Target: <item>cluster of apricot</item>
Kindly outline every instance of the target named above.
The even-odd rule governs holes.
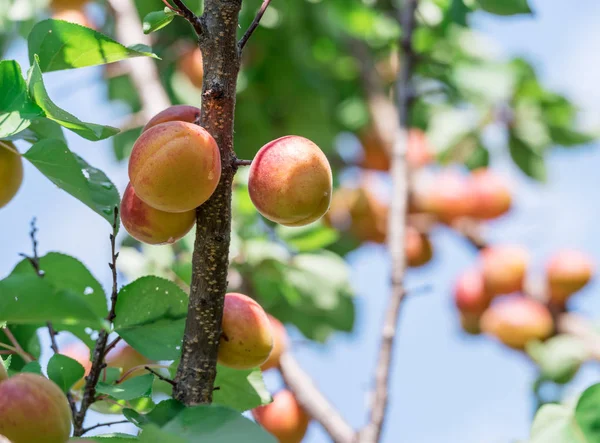
[[[195,219],[195,209],[207,201],[215,191],[221,176],[221,157],[216,141],[206,130],[197,124],[201,111],[193,106],[179,105],[164,110],[150,120],[133,146],[128,169],[130,182],[124,194],[121,205],[121,217],[126,230],[136,239],[149,244],[160,244],[171,243],[183,237],[193,226]],[[318,146],[303,137],[295,136],[286,136],[268,143],[259,150],[251,164],[248,188],[251,199],[258,211],[269,220],[288,226],[301,226],[317,220],[323,216],[329,208],[332,192],[332,172],[327,159]]]
[[[517,349],[524,349],[528,341],[547,339],[556,332],[552,313],[564,311],[567,300],[586,285],[593,278],[594,266],[591,259],[581,252],[570,250],[559,251],[548,260],[545,271],[545,286],[538,298],[525,295],[528,291],[524,288],[529,260],[529,255],[524,248],[514,245],[489,246],[481,252],[477,266],[465,271],[459,276],[454,289],[454,300],[460,314],[461,324],[467,332],[475,334],[482,332],[494,337],[507,346]]]

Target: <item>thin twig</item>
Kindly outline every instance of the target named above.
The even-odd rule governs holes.
[[[84,434],[92,430],[100,427],[116,425],[117,424],[122,424],[129,423],[129,421],[127,420],[122,420],[118,421],[101,423],[85,428],[82,429],[82,434]]]
[[[204,35],[204,30],[201,19],[192,11],[186,6],[182,0],[172,0],[173,2],[179,9],[177,12],[180,16],[184,18],[192,25],[198,36]]]
[[[44,273],[40,268],[39,259],[37,248],[38,244],[36,237],[36,234],[38,230],[36,226],[36,218],[34,217],[31,222],[31,229],[29,234],[32,242],[32,249],[33,255],[29,256],[23,253],[18,254],[28,260],[31,264],[35,271],[38,276],[43,277]]]
[[[26,362],[30,362],[36,360],[33,356],[25,351],[18,342],[15,337],[10,330],[8,326],[4,326],[3,330],[5,334],[13,346],[13,350],[17,352]],[[10,349],[8,346],[4,345],[5,348]]]
[[[175,384],[177,383],[173,380],[163,376],[159,373],[155,371],[148,366],[144,366],[145,369],[156,376],[157,378],[170,384],[173,386],[177,385]]]
[[[84,433],[83,423],[88,409],[96,399],[96,386],[98,382],[102,371],[106,366],[104,360],[109,333],[106,329],[102,329],[96,342],[93,353],[92,366],[88,375],[85,379],[86,381],[79,411],[74,416],[74,436],[79,437]],[[117,270],[116,265],[118,254],[116,251],[116,236],[118,228],[118,207],[114,207],[114,212],[113,231],[110,235],[111,249],[111,262],[108,264],[112,272],[112,289],[110,301],[110,309],[107,318],[108,323],[113,321],[115,317],[115,309],[117,300],[118,292]]]
[[[389,219],[389,227],[388,247],[391,257],[391,295],[386,310],[378,359],[375,373],[374,392],[369,422],[359,433],[359,441],[366,443],[376,443],[380,440],[388,404],[389,383],[397,326],[401,305],[406,292],[403,284],[406,264],[404,249],[405,228],[409,186],[408,182],[409,178],[406,161],[407,132],[409,127],[410,95],[411,83],[415,61],[412,39],[416,21],[415,15],[418,0],[404,0],[400,20],[403,35],[400,43],[403,53],[402,68],[397,81],[396,90],[399,125],[393,149],[391,170],[392,184],[392,195]]]
[[[344,420],[338,412],[328,401],[318,389],[310,378],[302,369],[290,353],[286,352],[280,358],[280,372],[287,386],[293,393],[299,403],[307,413],[311,417],[321,425],[330,436],[335,443],[351,443],[354,439],[354,431],[350,425]]]
[[[140,370],[141,369],[148,369],[149,367],[158,368],[163,368],[168,370],[169,366],[157,364],[141,364],[143,365],[138,365],[133,367],[129,369],[124,373],[122,375],[119,379],[115,381],[115,384],[119,384],[123,382],[133,373]]]
[[[47,322],[47,328],[49,332],[50,340],[51,344],[51,348],[55,354],[59,354],[59,349],[56,340],[56,335],[59,334],[55,331],[51,322]],[[77,412],[76,403],[71,392],[67,392],[66,395],[73,417]]]
[[[258,26],[261,20],[271,1],[272,0],[263,0],[263,2],[253,21],[245,33],[239,41],[238,44],[239,51],[241,52],[249,39]]]
[[[121,337],[117,337],[110,343],[106,346],[105,351],[105,357],[122,339]]]
[[[241,166],[249,166],[252,164],[252,160],[248,160],[236,159],[234,161],[234,165],[238,167]]]

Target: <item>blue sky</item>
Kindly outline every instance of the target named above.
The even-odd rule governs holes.
[[[499,443],[527,437],[532,409],[530,386],[536,372],[526,358],[485,339],[466,337],[459,331],[449,292],[456,274],[476,259],[472,248],[452,232],[441,228],[434,232],[435,258],[429,266],[408,272],[408,288],[431,283],[433,290],[409,298],[403,308],[396,348],[388,418],[384,439],[385,443]],[[600,242],[596,226],[600,216],[600,205],[595,204],[600,183],[600,152],[595,145],[577,150],[555,150],[549,160],[549,184],[537,185],[522,176],[502,154],[494,157],[494,166],[518,184],[515,207],[511,215],[489,225],[488,238],[495,242],[519,242],[529,247],[533,257],[532,276],[540,272],[545,257],[558,247],[575,247],[590,253],[600,264]],[[545,82],[575,100],[582,107],[582,123],[600,128],[600,57],[597,50],[600,45],[600,4],[595,0],[580,0],[576,3],[553,0],[531,1],[536,13],[534,18],[501,19],[480,15],[476,20],[478,28],[496,40],[506,55],[525,55],[536,63]],[[382,317],[388,291],[389,267],[384,249],[368,245],[350,256],[357,296],[358,318],[354,334],[336,337],[325,346],[301,344],[293,351],[327,396],[356,427],[364,423]],[[109,228],[105,221],[46,180],[35,168],[25,164],[25,182],[16,199],[0,212],[0,277],[7,274],[18,259],[17,253],[29,251],[28,229],[31,218],[37,216],[41,253],[56,249],[79,258],[108,286]],[[99,69],[47,74],[51,98],[83,120],[118,125],[126,112],[106,103]],[[114,162],[108,142],[91,143],[68,133],[71,148],[95,166],[103,169],[122,191],[126,184],[126,168]],[[594,282],[572,301],[572,308],[600,318],[600,300],[594,296],[599,286]],[[575,393],[600,379],[597,370],[586,365],[568,390]],[[306,441],[312,443],[329,441],[317,425],[311,426]],[[13,48],[8,57],[27,65],[24,45]],[[273,389],[280,387],[277,375],[268,373],[266,380]]]

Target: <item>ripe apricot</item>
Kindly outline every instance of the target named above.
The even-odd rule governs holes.
[[[23,177],[23,168],[21,156],[19,154],[13,143],[6,141],[0,141],[0,208],[1,208],[11,201],[18,191],[21,185]]]
[[[546,306],[534,300],[520,296],[507,296],[496,301],[486,310],[481,318],[481,328],[484,333],[495,337],[501,342],[510,347],[523,350],[527,342],[534,339],[543,340],[547,338],[552,334],[554,329],[552,316]]]
[[[71,429],[71,411],[66,397],[57,385],[43,376],[31,373],[20,373],[0,383],[0,433],[14,443],[30,443],[34,442],[55,443],[64,443],[68,440]]]
[[[489,306],[491,302],[491,298],[484,289],[484,281],[482,273],[479,269],[474,268],[464,271],[458,278],[454,287],[454,301],[456,306],[461,313],[470,314],[476,316],[480,316]]]
[[[116,347],[109,351],[106,357],[106,362],[108,367],[117,368],[122,368],[121,376],[127,374],[123,380],[127,380],[134,377],[149,373],[144,369],[143,365],[152,364],[153,362],[127,344],[118,344]],[[139,367],[128,374],[127,373],[135,367]]]
[[[261,370],[265,371],[279,366],[279,362],[281,355],[287,350],[288,342],[287,331],[281,322],[277,319],[270,315],[267,315],[271,324],[273,340],[273,347],[268,358],[261,366]]]
[[[419,206],[426,212],[432,213],[445,222],[451,222],[457,218],[471,215],[475,201],[474,196],[468,179],[456,170],[449,169],[438,174],[428,188],[420,195]]]
[[[201,110],[195,106],[185,105],[173,105],[160,112],[150,119],[143,129],[145,131],[152,127],[162,123],[173,121],[181,121],[191,123],[197,123],[201,115]]]
[[[75,360],[79,363],[84,367],[84,377],[83,377],[73,385],[72,390],[78,390],[83,388],[85,383],[85,376],[89,375],[92,366],[92,362],[90,360],[90,350],[84,343],[80,342],[74,342],[69,344],[60,350],[60,354],[64,355],[71,358]]]
[[[484,168],[473,171],[470,181],[475,202],[473,206],[472,216],[482,219],[491,219],[499,217],[510,210],[512,202],[512,198],[510,190],[506,182],[492,171]]]
[[[129,183],[121,200],[121,220],[125,228],[131,236],[142,242],[155,245],[164,244],[170,244],[180,239],[188,233],[195,223],[195,210],[184,212],[175,213],[167,212],[156,209],[142,201],[135,193],[134,189]]]
[[[546,266],[547,283],[550,299],[557,303],[564,303],[570,296],[584,287],[589,282],[593,275],[594,271],[594,265],[592,259],[585,254],[574,250],[563,250],[556,253],[551,257]]]
[[[79,9],[74,9],[71,8],[67,9],[62,9],[58,10],[52,14],[52,18],[57,20],[61,20],[80,25],[86,27],[90,28],[94,28],[92,23],[85,14],[83,10]]]
[[[329,210],[332,194],[332,172],[327,158],[317,145],[305,138],[297,136],[286,136],[270,142],[260,149],[253,160],[249,173],[249,196],[257,209],[265,218],[286,226],[303,226],[319,219]]]
[[[143,132],[134,144],[129,162],[129,178],[137,196],[146,203],[159,210],[169,212],[186,212],[194,209],[206,201],[214,192],[220,179],[221,169],[221,161],[218,147],[213,137],[203,128],[194,124],[178,121],[172,121],[159,124]]]
[[[405,253],[408,267],[419,267],[429,262],[433,256],[433,250],[431,242],[427,234],[419,232],[415,227],[409,225],[406,226],[405,239]]]
[[[222,323],[222,333],[218,353],[218,362],[226,366],[236,369],[247,369],[259,366],[266,361],[273,348],[273,335],[271,325],[266,313],[258,303],[248,296],[237,293],[229,293],[225,295]]]
[[[203,83],[203,59],[201,50],[196,47],[193,49],[183,53],[178,62],[178,67],[196,88],[202,89]]]
[[[88,0],[51,0],[50,5],[51,9],[55,10],[74,9],[80,9],[84,7]]]
[[[491,246],[483,250],[480,255],[485,287],[486,291],[491,295],[506,294],[522,290],[528,264],[529,260],[529,254],[523,247],[515,245],[499,245],[495,246]]]
[[[256,421],[267,431],[277,438],[280,443],[300,443],[306,434],[310,418],[298,403],[292,392],[288,390],[282,390],[273,396],[273,402],[269,404],[253,409],[252,413]]]
[[[406,156],[406,160],[410,168],[417,169],[431,163],[435,158],[434,153],[425,133],[421,129],[413,128],[408,131]]]

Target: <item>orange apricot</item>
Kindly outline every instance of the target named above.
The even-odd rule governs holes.
[[[510,210],[512,202],[512,198],[510,190],[506,182],[492,171],[488,169],[478,169],[473,172],[470,179],[475,202],[473,206],[472,216],[483,219],[491,219],[499,217]]]
[[[332,172],[327,158],[318,146],[306,138],[295,136],[286,136],[270,142],[260,149],[250,165],[248,189],[250,197],[258,211],[269,220],[288,226],[303,226],[319,219],[329,210],[332,194]]]
[[[457,218],[471,215],[475,201],[473,193],[467,178],[455,170],[449,169],[438,174],[425,192],[421,194],[419,204],[424,211],[432,213],[445,222],[451,222]]]
[[[270,433],[278,439],[279,443],[300,443],[304,437],[306,433],[310,419],[308,415],[299,404],[291,391],[287,390],[282,390],[273,396],[273,402],[269,404],[253,409],[252,413],[255,419],[266,431]]]
[[[19,190],[23,179],[23,168],[21,156],[19,154],[13,143],[1,140],[0,143],[0,209],[9,203]]]
[[[142,201],[136,194],[134,189],[129,183],[121,200],[121,209],[120,213],[122,223],[129,234],[136,239],[142,242],[153,245],[170,244],[180,239],[188,233],[193,226],[196,219],[194,210],[183,212],[174,213],[158,210]]]
[[[474,268],[464,271],[458,278],[454,287],[454,301],[456,306],[461,313],[470,314],[476,316],[480,316],[489,306],[491,302],[491,298],[484,289],[484,281],[482,273],[479,269]]]
[[[433,256],[433,250],[431,242],[427,234],[419,232],[415,227],[409,225],[406,226],[405,239],[405,252],[407,264],[410,267],[419,267],[429,262]]]
[[[277,319],[270,315],[267,315],[271,324],[273,339],[273,347],[268,358],[261,366],[262,371],[278,367],[281,355],[286,351],[288,344],[288,339],[287,332],[283,324]]]
[[[197,124],[201,115],[201,110],[195,106],[185,105],[175,105],[169,107],[152,117],[144,127],[142,132],[147,130],[152,127],[162,123],[173,121],[180,121]]]
[[[143,132],[134,144],[129,162],[129,178],[137,196],[146,203],[159,210],[169,212],[185,212],[193,210],[210,198],[219,183],[221,171],[221,161],[218,147],[213,137],[203,128],[194,124],[180,121],[172,121],[159,124]]]
[[[573,250],[563,250],[556,253],[551,257],[546,266],[547,285],[550,299],[557,303],[563,303],[572,295],[584,287],[591,279],[594,273],[594,265],[592,259],[584,253]]]
[[[196,88],[202,89],[203,83],[203,59],[201,50],[197,47],[182,54],[178,62],[178,67]]]
[[[229,293],[225,295],[222,323],[222,333],[218,353],[218,362],[222,365],[236,369],[247,369],[259,366],[267,360],[273,348],[273,335],[270,321],[262,307],[253,299],[245,295],[237,293]]]
[[[123,380],[127,380],[134,377],[149,373],[142,366],[155,363],[143,355],[127,344],[120,343],[114,348],[110,350],[106,356],[106,362],[108,367],[117,368],[121,368],[122,371],[121,376],[127,375]],[[131,369],[138,367],[129,373],[128,373]]]
[[[488,247],[481,252],[480,256],[485,287],[486,291],[491,295],[506,294],[514,292],[518,292],[522,290],[529,260],[529,254],[523,247],[516,245],[499,245]]]
[[[81,364],[84,368],[84,376],[73,385],[72,390],[78,390],[83,388],[85,383],[85,376],[89,375],[92,366],[92,362],[90,360],[90,350],[84,343],[80,342],[74,342],[69,344],[60,350],[60,354],[64,355],[71,358]]]
[[[87,16],[83,10],[70,8],[68,9],[60,9],[52,14],[52,18],[57,20],[61,20],[80,25],[86,27],[90,28],[94,28],[94,26]]]

